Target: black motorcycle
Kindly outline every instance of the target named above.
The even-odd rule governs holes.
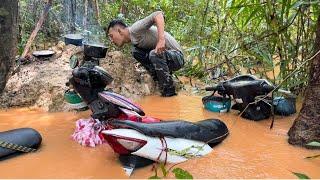
[[[271,93],[277,87],[275,86],[265,79],[260,79],[252,75],[240,75],[228,80],[220,82],[214,86],[205,88],[206,91],[213,91],[212,95],[203,98],[203,104],[210,100],[210,97],[216,97],[215,94],[216,92],[224,98],[234,99],[235,103],[232,107],[232,109],[239,110],[241,114],[241,117],[252,120],[256,121],[269,118],[272,114],[272,109],[274,106],[276,114],[284,115],[288,115],[292,114],[296,112],[295,107],[295,99],[294,95],[287,91],[281,90],[276,90],[285,94],[291,98],[278,98],[272,99]]]

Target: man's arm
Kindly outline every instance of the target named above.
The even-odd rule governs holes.
[[[159,13],[154,17],[154,21],[157,27],[158,35],[158,41],[155,49],[155,53],[159,54],[163,52],[165,49],[165,45],[164,28],[165,25],[164,18],[162,11],[161,13]]]
[[[154,12],[148,16],[142,19],[137,21],[130,26],[130,29],[132,33],[142,33],[140,32],[145,31],[149,29],[152,25],[155,25],[155,19],[156,19],[155,17],[162,13],[161,11],[157,11],[155,12]]]
[[[164,27],[164,17],[162,11],[157,11],[142,19],[136,22],[131,26],[129,28],[130,33],[135,34],[139,34],[144,31],[148,30],[152,25],[156,25],[158,33],[158,37],[157,42],[155,49],[156,53],[161,53],[165,50],[165,46]]]

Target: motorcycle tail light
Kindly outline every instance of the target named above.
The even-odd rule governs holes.
[[[122,146],[131,151],[135,151],[139,149],[145,145],[146,143],[147,142],[143,140],[133,139],[134,138],[127,139],[123,138],[122,140],[122,138],[118,138],[117,140]]]
[[[144,146],[147,142],[143,140],[132,138],[123,137],[117,136],[105,135],[104,133],[104,137],[105,139],[115,152],[119,154],[129,154],[133,151],[135,151]]]

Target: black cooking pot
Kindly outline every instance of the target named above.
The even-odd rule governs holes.
[[[88,57],[100,58],[104,58],[106,56],[107,50],[108,48],[102,44],[100,43],[86,43],[88,44],[84,44],[84,55]]]
[[[76,46],[82,46],[83,38],[84,37],[80,34],[68,34],[64,36],[65,40],[65,44],[68,45],[68,44],[72,44]]]

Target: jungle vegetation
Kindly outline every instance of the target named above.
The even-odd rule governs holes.
[[[161,10],[165,13],[166,28],[182,45],[187,56],[186,65],[184,69],[178,72],[181,75],[199,78],[207,82],[213,77],[224,75],[232,76],[237,74],[250,73],[270,80],[277,85],[295,69],[300,68],[297,72],[293,74],[282,84],[282,87],[296,93],[303,92],[308,80],[310,62],[304,63],[306,59],[312,55],[315,36],[315,29],[320,7],[320,0],[200,0],[87,0],[53,0],[51,8],[46,19],[35,40],[32,44],[32,48],[45,48],[58,42],[64,34],[78,32],[86,34],[92,38],[108,43],[103,31],[102,27],[107,25],[109,21],[115,18],[120,18],[130,24],[156,10]],[[18,54],[22,53],[23,49],[39,18],[47,1],[35,0],[19,0],[19,20]],[[127,51],[129,56],[129,46]]]

